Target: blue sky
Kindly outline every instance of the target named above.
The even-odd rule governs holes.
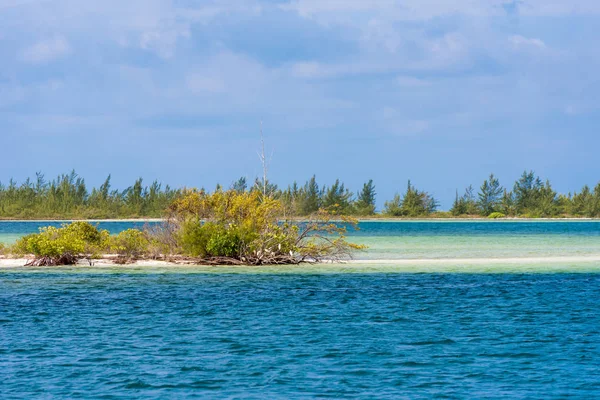
[[[330,183],[338,177],[356,191],[369,179],[375,179],[380,205],[406,186],[408,178],[419,188],[431,191],[448,209],[457,189],[480,184],[492,171],[509,187],[524,169],[532,169],[562,192],[577,190],[585,183],[592,185],[600,180],[597,152],[600,144],[600,51],[600,2],[593,0],[358,0],[179,0],[0,0],[0,180],[22,179],[41,170],[49,176],[75,169],[95,186],[112,172],[114,185],[126,187],[138,176],[179,186],[214,186],[217,182],[227,185],[240,176],[255,177],[261,169],[257,154],[261,119],[271,159],[270,178],[280,185],[305,180],[316,173],[319,183]]]

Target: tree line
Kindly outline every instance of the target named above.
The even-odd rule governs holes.
[[[586,185],[579,192],[564,194],[558,194],[553,188],[549,180],[544,181],[532,171],[524,171],[520,178],[513,184],[512,189],[503,187],[493,173],[485,180],[476,194],[473,187],[469,186],[462,195],[457,192],[453,205],[449,212],[454,216],[469,215],[478,215],[486,217],[491,215],[528,217],[532,218],[569,216],[578,217],[600,217],[600,183],[592,189]]]
[[[592,189],[586,185],[577,193],[558,194],[548,180],[544,181],[532,171],[525,171],[511,187],[503,187],[493,173],[477,190],[470,186],[461,194],[457,193],[451,209],[447,212],[439,211],[439,203],[431,193],[418,189],[409,180],[406,189],[385,202],[382,210],[377,213],[376,204],[377,193],[373,180],[364,183],[360,191],[354,192],[338,179],[331,185],[320,185],[314,175],[303,184],[294,183],[282,188],[270,182],[257,179],[249,182],[244,176],[227,187],[218,185],[213,192],[231,189],[239,193],[259,191],[283,203],[287,216],[309,216],[322,209],[337,215],[409,217],[431,217],[489,216],[552,217],[568,216],[581,217],[600,217],[600,183]],[[32,219],[36,218],[63,219],[150,218],[160,218],[171,203],[182,196],[186,189],[175,189],[155,181],[147,187],[141,178],[122,191],[111,187],[111,175],[98,187],[89,188],[82,177],[73,171],[48,181],[42,173],[37,173],[35,178],[19,183],[12,179],[6,184],[0,183],[0,219]]]
[[[164,186],[156,181],[149,186],[144,186],[141,178],[135,181],[134,184],[124,190],[119,190],[111,188],[111,176],[107,177],[103,184],[96,188],[88,189],[84,179],[73,170],[70,174],[63,174],[51,180],[47,180],[42,173],[37,173],[35,179],[28,179],[19,185],[13,178],[5,185],[0,182],[0,218],[14,218],[31,219],[35,218],[76,219],[103,219],[112,218],[161,217],[168,205],[181,194],[181,190]]]

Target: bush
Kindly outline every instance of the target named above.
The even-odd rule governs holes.
[[[447,211],[437,211],[430,214],[431,219],[432,218],[450,218],[454,217],[451,212]]]
[[[40,233],[28,235],[20,239],[14,246],[15,253],[23,255],[34,255],[36,259],[29,264],[31,265],[66,265],[75,264],[80,258],[85,257],[90,258],[97,257],[106,247],[109,236],[108,232],[104,230],[100,231],[97,227],[87,222],[75,222],[70,224],[63,224],[61,228],[51,227],[40,228]]]
[[[237,192],[232,190],[227,192],[219,191],[209,195],[202,191],[189,191],[171,205],[168,223],[178,227],[176,236],[180,254],[201,258],[203,262],[219,264],[225,263],[258,265],[263,264],[286,264],[321,260],[325,258],[332,260],[348,257],[351,251],[364,248],[345,241],[344,235],[347,223],[332,222],[333,214],[323,211],[314,215],[312,220],[299,223],[279,221],[284,214],[283,206],[279,201],[268,197],[264,198],[260,192]],[[341,218],[355,227],[357,221]]]
[[[182,225],[179,237],[179,244],[181,247],[183,254],[193,257],[204,257],[208,254],[206,250],[209,238],[207,234],[207,231],[202,229],[202,221],[198,220],[192,220],[188,221],[185,221]]]
[[[118,261],[124,263],[138,259],[143,256],[148,254],[150,242],[145,233],[136,229],[129,229],[119,233],[119,234],[110,238],[110,250],[118,255]]]
[[[181,244],[184,254],[193,257],[236,257],[241,253],[242,239],[241,231],[234,226],[226,227],[213,222],[196,221],[185,221],[181,234]]]
[[[506,216],[506,215],[500,212],[494,212],[489,215],[488,214],[488,218],[493,219],[505,218]]]
[[[206,235],[209,238],[206,246],[206,254],[213,257],[236,257],[240,255],[241,251],[241,244],[242,242],[238,230],[234,227],[229,227],[229,229],[219,225],[208,223],[202,227],[203,230],[208,231]]]

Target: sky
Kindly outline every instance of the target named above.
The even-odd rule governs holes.
[[[251,180],[262,173],[259,158],[261,120],[269,160],[269,178],[281,186],[316,175],[320,184],[331,184],[338,177],[356,192],[369,178],[375,181],[379,205],[406,187],[407,180],[439,199],[443,210],[450,207],[456,191],[472,184],[477,188],[492,171],[509,188],[524,170],[533,170],[562,193],[581,189],[584,184],[595,185],[600,179],[598,158],[600,115],[600,27],[600,1],[594,0],[307,0],[0,0],[0,181],[21,180],[42,170],[49,177],[75,169],[91,185],[98,185],[111,173],[115,187],[126,188],[139,176],[149,182],[156,179],[176,187],[213,187],[218,183],[227,186],[242,175]]]

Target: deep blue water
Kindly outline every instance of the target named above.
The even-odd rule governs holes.
[[[24,270],[0,270],[0,398],[154,398],[158,399],[203,398],[411,398],[599,398],[600,392],[600,274],[282,274],[149,272],[142,270]]]

